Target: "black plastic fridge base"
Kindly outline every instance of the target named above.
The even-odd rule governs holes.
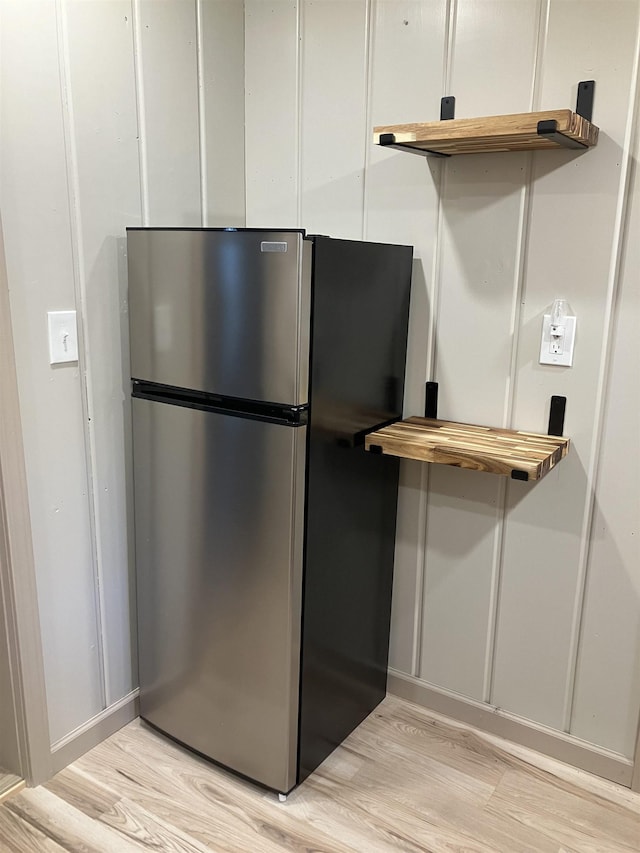
[[[244,418],[296,427],[306,425],[308,421],[308,405],[298,406],[288,406],[269,402],[248,400],[202,392],[140,380],[133,378],[132,383],[132,397],[168,404]]]

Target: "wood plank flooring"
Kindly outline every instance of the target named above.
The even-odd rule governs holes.
[[[136,720],[59,774],[45,787],[23,791],[0,806],[0,851],[8,853],[84,853],[160,851],[171,853],[379,853],[597,853],[637,853],[640,848],[640,795],[434,715],[406,701],[389,696],[366,722],[282,805],[270,794],[184,751]]]
[[[0,803],[6,798],[13,795],[24,787],[24,781],[18,776],[5,770],[0,767]]]

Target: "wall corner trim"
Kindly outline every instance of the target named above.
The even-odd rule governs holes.
[[[0,398],[2,402],[0,409],[0,608],[4,607],[7,633],[6,646],[10,664],[15,722],[16,745],[20,756],[20,774],[31,784],[37,784],[47,778],[50,772],[49,732],[46,694],[29,503],[24,458],[21,417],[17,383],[12,320],[5,255],[2,220],[0,216]]]

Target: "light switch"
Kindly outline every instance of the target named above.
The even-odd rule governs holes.
[[[49,348],[50,364],[73,362],[78,361],[78,347],[76,317],[76,311],[54,311],[48,313]]]

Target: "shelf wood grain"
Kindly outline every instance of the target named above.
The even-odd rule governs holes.
[[[381,134],[393,134],[398,146],[449,155],[514,151],[556,149],[563,147],[551,138],[537,133],[538,121],[556,121],[558,133],[587,147],[597,145],[599,128],[578,114],[568,109],[496,116],[458,119],[425,123],[416,123],[374,127],[373,142],[379,145]]]
[[[364,449],[393,456],[427,462],[449,465],[532,481],[539,480],[553,468],[567,454],[570,442],[567,438],[527,432],[487,427],[416,417],[403,420],[366,435]]]

